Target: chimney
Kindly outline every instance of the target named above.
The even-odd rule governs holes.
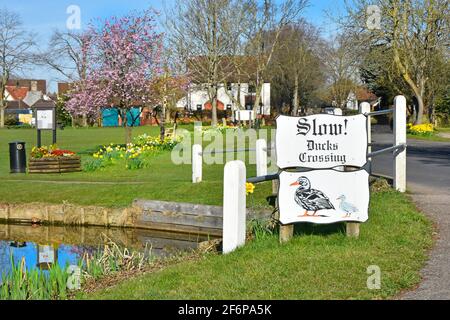
[[[31,91],[37,91],[37,81],[33,80],[31,82]]]

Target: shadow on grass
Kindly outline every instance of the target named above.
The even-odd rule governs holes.
[[[346,228],[345,223],[336,223],[324,225],[315,224],[311,223],[302,223],[300,224],[295,224],[294,229],[294,235],[328,235],[340,233],[346,233]]]

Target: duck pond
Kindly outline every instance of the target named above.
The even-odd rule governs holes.
[[[200,236],[187,234],[177,234],[165,232],[139,229],[106,228],[98,227],[79,227],[57,226],[27,225],[16,225],[0,224],[0,278],[11,270],[12,260],[17,266],[24,258],[27,270],[38,269],[45,270],[49,265],[57,263],[62,267],[69,265],[76,265],[86,253],[91,254],[102,250],[106,241],[111,241],[118,245],[131,251],[139,251],[159,257],[167,257],[182,251],[187,251],[197,248],[199,243],[208,239]]]

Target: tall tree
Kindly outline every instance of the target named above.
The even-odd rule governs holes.
[[[87,32],[68,31],[64,32],[56,30],[52,36],[49,45],[49,49],[45,52],[39,55],[39,59],[40,63],[58,72],[62,76],[63,80],[71,83],[78,82],[82,84],[86,79],[90,65],[93,64],[92,50],[90,50],[92,39],[92,35]],[[87,127],[88,119],[88,114],[86,113],[81,115],[83,119],[83,125]],[[90,117],[95,114],[89,113]]]
[[[323,51],[323,60],[327,70],[329,85],[330,85],[329,90],[332,103],[333,102],[340,108],[346,108],[349,96],[352,91],[355,91],[357,82],[359,82],[359,60],[357,57],[357,52],[353,50],[352,43],[342,34],[340,34],[335,37],[333,41],[328,43],[328,44]]]
[[[384,46],[391,55],[391,63],[385,66],[400,76],[413,93],[417,103],[417,110],[415,123],[422,123],[424,112],[426,108],[424,98],[427,94],[427,84],[433,75],[432,66],[437,54],[444,50],[448,50],[449,38],[449,25],[450,13],[448,0],[377,0],[373,1],[363,0],[348,0],[347,5],[347,15],[341,22],[346,32],[347,37],[353,40],[354,46],[362,52],[373,47]],[[376,13],[368,13],[369,5],[378,9]],[[379,19],[379,23],[374,25],[371,21],[374,17]]]
[[[248,10],[247,14],[252,22],[247,30],[246,35],[248,39],[247,54],[254,56],[257,61],[256,80],[256,94],[254,108],[255,112],[259,108],[261,100],[261,94],[264,83],[269,78],[268,69],[276,50],[279,45],[280,35],[285,27],[291,23],[297,20],[302,12],[307,7],[309,0],[282,0],[278,1],[272,0],[266,0],[262,1],[254,0],[249,0]]]
[[[161,113],[160,130],[161,139],[164,139],[165,129],[165,123],[170,121],[170,111],[176,109],[176,105],[179,100],[185,96],[189,81],[187,77],[183,75],[174,75],[174,72],[170,70],[167,65],[163,68],[165,72],[153,81],[152,88],[153,91],[158,104],[161,107],[160,112]]]
[[[315,27],[302,19],[285,27],[280,36],[280,44],[274,54],[273,60],[269,67],[269,79],[272,84],[272,96],[277,99],[278,104],[283,103],[291,105],[291,114],[297,116],[301,105],[304,110],[311,101],[315,90],[324,82],[324,69],[320,58],[323,45],[319,30]],[[288,92],[280,92],[280,87],[286,88]]]
[[[242,40],[243,28],[247,26],[247,17],[248,5],[247,1],[233,0],[178,0],[171,11],[167,13],[166,25],[168,30],[170,46],[179,59],[185,63],[192,83],[197,87],[206,87],[207,93],[212,106],[212,126],[217,125],[217,99],[219,87],[225,82],[234,68],[236,60],[228,58],[239,53],[240,46],[239,44]]]
[[[24,69],[28,64],[34,60],[35,56],[32,50],[35,46],[34,35],[26,31],[23,26],[20,16],[16,13],[0,8],[0,92],[0,128],[4,127],[6,103],[6,87],[10,77]]]
[[[69,31],[65,32],[56,30],[51,37],[48,50],[44,53],[40,55],[41,62],[55,70],[67,81],[75,82],[86,78],[89,65],[92,63],[92,57],[88,56],[91,52],[89,49],[91,42],[91,35],[87,32],[83,32]]]
[[[99,107],[112,106],[118,109],[126,133],[125,137],[126,143],[131,143],[132,127],[128,125],[131,115],[130,110],[137,105],[153,105],[156,100],[152,87],[152,82],[161,72],[160,64],[162,43],[162,34],[157,33],[153,11],[149,10],[139,14],[131,14],[121,18],[113,17],[102,22],[97,26],[91,26],[90,32],[95,63],[84,81],[79,82],[68,103],[68,109],[74,113],[81,112],[98,112]]]

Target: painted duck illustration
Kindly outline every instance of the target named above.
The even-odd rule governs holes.
[[[348,202],[346,202],[346,198],[345,195],[342,195],[336,199],[341,201],[339,207],[340,209],[346,213],[347,214],[343,217],[346,218],[351,217],[352,214],[358,212],[359,210],[352,204]]]
[[[295,202],[305,210],[304,214],[298,217],[306,217],[311,216],[316,217],[317,211],[329,209],[335,209],[333,205],[330,201],[328,197],[321,191],[315,189],[311,189],[311,184],[308,178],[302,176],[295,182],[290,185],[293,186],[299,186],[295,193]],[[308,212],[315,212],[311,215],[309,215]]]

